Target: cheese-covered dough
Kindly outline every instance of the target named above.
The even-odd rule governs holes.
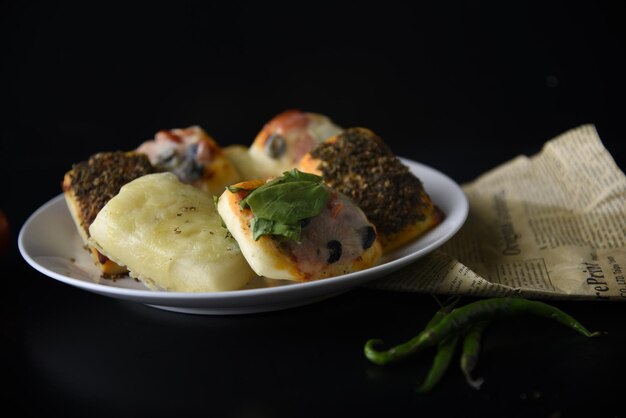
[[[341,128],[324,115],[296,110],[288,110],[277,115],[264,125],[262,129],[257,135],[249,150],[251,159],[261,177],[281,176],[284,172],[296,167],[300,159],[317,145],[326,139],[341,132]]]
[[[124,185],[118,194],[105,205],[89,228],[92,244],[108,257],[118,263],[127,267],[131,276],[141,280],[151,289],[184,292],[207,292],[241,289],[254,275],[236,243],[227,233],[216,210],[212,197],[192,186],[181,183],[173,173],[159,173],[144,176]]]
[[[156,133],[154,140],[147,140],[139,146],[136,151],[147,155],[153,165],[160,171],[168,171],[174,173],[182,182],[193,185],[210,194],[218,195],[222,193],[225,186],[242,180],[240,174],[224,155],[222,150],[215,140],[199,126],[192,126],[182,129],[162,130]]]
[[[246,195],[245,189],[253,189],[262,185],[264,181],[248,181],[233,186],[244,190],[237,192],[226,191],[219,197],[218,210],[228,229],[239,244],[244,255],[257,274],[268,278],[295,281],[310,281],[349,273],[373,266],[379,259],[382,252],[375,228],[367,219],[363,212],[346,197],[334,191],[330,191],[330,197],[319,214],[301,221],[301,235],[299,240],[289,239],[267,235],[262,235],[255,241],[251,223],[254,215],[250,208],[242,209],[240,204]]]
[[[224,155],[240,174],[242,180],[247,180],[260,179],[265,177],[258,169],[249,152],[249,148],[243,145],[237,145],[230,145],[223,148]],[[218,194],[217,195],[221,194],[223,191],[223,187]]]

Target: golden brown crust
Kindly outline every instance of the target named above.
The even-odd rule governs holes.
[[[395,155],[382,139],[367,128],[350,128],[319,145],[301,160],[299,170],[321,175],[326,183],[334,189],[350,197],[363,211],[371,222],[375,225],[380,236],[384,252],[388,252],[401,246],[431,229],[440,223],[444,215],[433,203],[425,191],[421,182]]]
[[[392,251],[408,243],[414,239],[424,234],[442,222],[445,216],[441,210],[431,203],[422,207],[423,219],[419,219],[413,223],[408,225],[403,229],[396,233],[387,234],[380,237],[383,244],[385,253]],[[425,200],[428,196],[423,196],[422,199]]]
[[[71,194],[77,205],[77,213],[79,217],[81,227],[88,233],[88,228],[104,205],[117,194],[123,185],[143,175],[148,174],[154,171],[147,157],[141,154],[130,152],[103,152],[91,156],[88,160],[73,165],[72,169],[66,173],[63,183],[63,192]]]
[[[115,196],[123,185],[139,177],[155,171],[146,156],[133,152],[103,152],[91,156],[88,160],[73,165],[72,169],[65,174],[62,184],[64,195],[70,212],[84,243],[88,246],[89,227],[99,212],[111,198]],[[100,267],[104,277],[112,277],[127,273],[126,269],[109,260],[93,248],[89,248],[95,263]]]
[[[94,248],[91,248],[90,250],[94,263],[101,269],[102,277],[111,279],[117,277],[124,275],[128,273],[126,267],[121,266],[114,262]]]

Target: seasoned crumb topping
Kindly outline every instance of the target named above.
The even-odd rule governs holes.
[[[146,155],[130,152],[119,152],[104,152],[93,155],[88,160],[73,165],[72,170],[68,173],[70,177],[70,183],[64,185],[64,191],[71,189],[77,201],[81,215],[81,225],[88,234],[88,229],[98,213],[103,208],[107,202],[117,194],[122,186],[131,181],[146,174],[153,173],[154,169]]]
[[[422,208],[428,206],[422,199],[423,185],[395,155],[382,139],[369,130],[361,128],[350,128],[338,135],[335,142],[324,142],[311,151],[311,155],[321,161],[319,168],[327,184],[336,190],[348,196],[359,205],[370,221],[375,224],[381,234],[393,234],[414,223],[425,218]]]

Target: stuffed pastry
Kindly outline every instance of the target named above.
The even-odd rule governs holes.
[[[320,175],[329,186],[351,198],[363,211],[371,222],[375,225],[380,236],[384,252],[391,251],[422,235],[442,222],[444,215],[425,191],[422,183],[394,154],[387,144],[372,131],[364,128],[351,128],[325,141],[314,149],[301,160],[298,168],[302,171]]]
[[[297,281],[310,281],[349,273],[367,268],[375,264],[382,254],[375,227],[355,204],[343,195],[331,189],[323,183],[320,177],[294,170],[269,181],[258,180],[243,182],[230,187],[218,198],[218,211],[229,231],[239,244],[241,251],[256,274],[267,278]]]
[[[91,156],[88,160],[73,165],[72,169],[65,174],[62,185],[64,195],[68,208],[79,233],[87,249],[91,252],[94,262],[101,271],[104,278],[113,278],[127,273],[126,268],[117,264],[89,245],[89,228],[98,213],[110,199],[115,196],[123,185],[141,176],[152,173],[154,169],[145,155],[131,152],[103,152]]]
[[[258,134],[250,147],[251,158],[262,177],[279,176],[284,172],[296,167],[301,158],[317,145],[326,139],[340,132],[341,128],[336,125],[327,117],[323,115],[295,110],[288,110],[276,116],[269,121]]]
[[[147,140],[139,146],[136,151],[147,155],[153,165],[160,171],[168,171],[173,173],[184,183],[193,185],[210,194],[218,195],[222,193],[224,187],[238,181],[242,180],[236,169],[224,155],[222,150],[215,140],[211,137],[199,126],[193,126],[183,129],[162,130],[156,133],[154,140]]]
[[[173,174],[168,172],[146,175],[127,184],[100,211],[90,227],[91,243],[110,259],[128,268],[130,276],[138,279],[151,289],[182,292],[209,292],[241,289],[254,275],[236,243],[223,226],[212,197],[195,187],[183,183]]]

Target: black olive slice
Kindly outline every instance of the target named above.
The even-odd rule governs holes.
[[[331,264],[338,261],[341,257],[342,253],[342,245],[339,241],[335,240],[332,240],[327,243],[327,248],[329,251],[329,256],[327,260],[328,263]]]
[[[276,159],[280,158],[284,154],[286,150],[286,142],[285,138],[273,132],[268,138],[265,143],[265,151],[269,157]]]
[[[360,234],[361,234],[362,246],[363,249],[366,250],[371,247],[376,239],[376,233],[375,229],[371,226],[366,226],[361,229]]]

